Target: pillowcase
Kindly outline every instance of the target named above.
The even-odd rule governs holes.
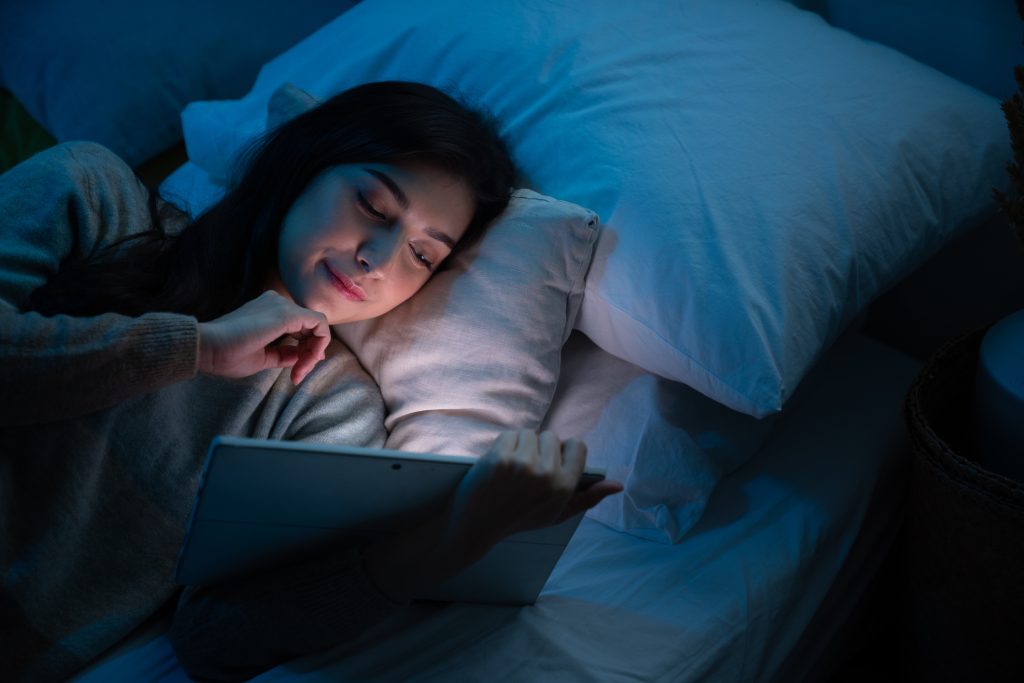
[[[284,3],[262,0],[232,3],[185,0],[166,2],[139,2],[135,0],[108,0],[101,5],[73,0],[40,2],[0,2],[0,86],[11,91],[38,123],[60,141],[88,139],[105,145],[134,166],[167,149],[181,139],[180,111],[190,100],[240,97],[251,85],[261,65],[352,6],[356,0],[300,0]]]
[[[1004,186],[1009,144],[998,105],[992,98],[892,50],[831,27],[818,16],[777,0],[694,0],[690,2],[571,0],[555,3],[509,0],[499,5],[462,0],[410,3],[399,0],[366,0],[263,68],[250,94],[237,101],[192,103],[182,114],[190,158],[215,179],[225,177],[237,150],[263,128],[267,100],[279,84],[290,80],[320,98],[369,80],[406,79],[455,89],[496,115],[527,187],[596,210],[604,223],[576,326],[603,348],[658,375],[681,382],[738,411],[761,417],[779,409],[820,354],[873,298],[917,266],[960,230],[992,212],[991,186]]]
[[[333,327],[379,385],[386,405],[387,447],[410,451],[478,455],[486,452],[502,429],[538,428],[550,405],[560,373],[561,351],[579,311],[585,276],[599,232],[597,216],[592,211],[527,190],[516,190],[507,209],[475,244],[453,255],[414,297],[380,318]]]

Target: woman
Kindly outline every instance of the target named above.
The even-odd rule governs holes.
[[[514,173],[505,148],[487,121],[438,91],[420,84],[389,82],[355,87],[268,133],[246,157],[245,171],[228,195],[194,222],[146,191],[120,159],[95,144],[73,143],[44,152],[0,177],[0,532],[0,662],[14,679],[49,680],[68,676],[117,641],[174,596],[173,569],[207,445],[215,434],[382,445],[383,409],[377,389],[343,344],[331,339],[328,326],[381,315],[416,293],[451,252],[470,241],[506,206]],[[359,634],[386,613],[471,563],[507,533],[556,523],[622,488],[613,482],[575,493],[585,456],[582,446],[547,434],[505,433],[462,481],[445,510],[404,535],[359,548],[335,548],[320,558],[216,587],[187,589],[180,598],[171,635],[176,652],[190,674],[219,679],[245,678],[293,656],[326,648]]]

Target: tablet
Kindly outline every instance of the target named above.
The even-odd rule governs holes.
[[[212,441],[176,567],[176,581],[183,585],[213,584],[284,563],[296,562],[342,543],[360,542],[394,532],[440,509],[477,457],[441,455],[356,447],[219,436]],[[555,526],[515,534],[498,543],[487,555],[459,574],[418,599],[516,605],[533,604],[582,517],[581,513]],[[588,468],[579,483],[582,489],[604,478],[603,471]]]

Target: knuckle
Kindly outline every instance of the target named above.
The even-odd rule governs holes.
[[[519,463],[512,459],[505,457],[501,457],[495,461],[493,465],[493,471],[497,474],[502,475],[506,475],[519,469]]]

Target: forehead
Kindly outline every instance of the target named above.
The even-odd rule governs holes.
[[[468,193],[468,189],[464,181],[438,167],[422,162],[405,162],[397,164],[357,164],[356,167],[381,171],[389,175],[395,180],[414,190],[430,191],[439,189],[443,189],[455,192],[464,190]]]

